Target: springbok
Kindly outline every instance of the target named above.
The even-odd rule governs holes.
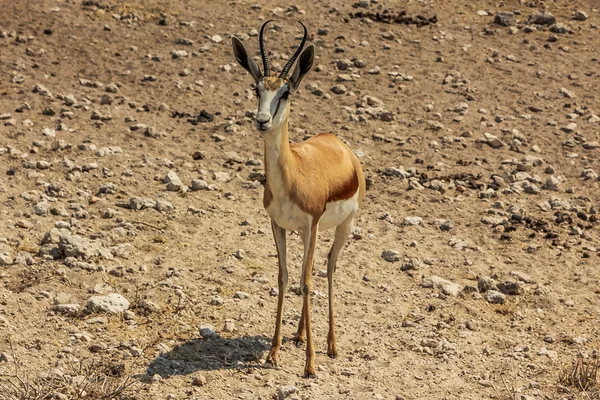
[[[318,231],[336,228],[334,242],[328,255],[327,270],[329,298],[329,311],[328,356],[334,358],[337,354],[334,326],[333,277],[339,253],[350,234],[354,217],[365,194],[365,179],[360,162],[351,149],[332,133],[319,134],[301,143],[289,143],[288,128],[290,109],[290,95],[297,90],[303,78],[313,66],[315,47],[311,44],[303,50],[307,37],[307,28],[300,22],[305,32],[301,44],[283,68],[278,77],[271,76],[264,44],[264,31],[268,21],[260,29],[259,44],[263,65],[263,74],[238,38],[232,37],[233,52],[238,63],[254,78],[258,100],[258,109],[255,121],[256,128],[263,134],[266,183],[264,190],[263,204],[271,219],[271,224],[277,251],[279,268],[278,283],[279,288],[275,331],[267,363],[277,368],[281,336],[282,308],[288,277],[286,261],[286,230],[297,230],[302,239],[304,248],[300,289],[303,297],[303,306],[297,332],[294,338],[296,345],[303,343],[306,331],[306,356],[304,377],[316,376],[314,363],[315,353],[311,329],[310,302],[312,267]],[[298,62],[290,77],[286,77],[297,58]]]

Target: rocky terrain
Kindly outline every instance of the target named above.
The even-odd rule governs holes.
[[[598,229],[600,94],[600,5],[591,0],[521,1],[299,1],[292,4],[274,1],[42,0],[2,3],[0,21],[0,399],[486,399],[599,399],[598,383],[573,366],[598,364],[600,337],[600,238]],[[327,358],[327,284],[324,261],[333,239],[332,232],[321,233],[316,254],[312,315],[318,378],[301,379],[305,352],[290,341],[300,317],[299,281],[302,246],[295,232],[288,235],[289,292],[285,295],[280,369],[263,367],[274,329],[277,292],[276,252],[262,198],[264,179],[262,140],[252,124],[256,101],[250,76],[233,60],[230,36],[237,35],[258,58],[258,29],[266,19],[275,19],[264,36],[272,67],[279,71],[302,38],[298,19],[306,24],[316,49],[316,65],[293,96],[290,135],[295,142],[329,130],[348,142],[363,164],[369,188],[351,237],[341,255],[335,282],[338,359]]]

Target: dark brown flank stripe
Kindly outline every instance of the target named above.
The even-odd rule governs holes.
[[[337,201],[346,200],[351,198],[355,195],[357,191],[359,186],[359,182],[358,177],[356,170],[354,170],[352,177],[339,187],[334,192],[330,193],[327,203]]]

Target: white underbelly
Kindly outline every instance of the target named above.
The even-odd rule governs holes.
[[[344,221],[347,217],[358,209],[358,202],[359,190],[357,190],[355,194],[350,198],[346,200],[342,200],[328,203],[325,211],[319,221],[319,231],[324,231],[336,227]]]
[[[287,230],[292,230],[301,231],[306,229],[310,229],[312,222],[312,216],[302,210],[294,203],[288,199],[280,201],[273,199],[267,208],[267,212],[277,225]],[[342,200],[328,203],[324,212],[319,221],[319,231],[324,231],[335,227],[342,223],[347,217],[358,209],[358,202],[359,190],[350,198],[346,200]]]
[[[278,201],[274,198],[267,208],[267,212],[277,225],[287,230],[293,230],[297,231],[302,230],[309,229],[312,222],[312,216],[309,214],[303,211],[294,203],[288,199]]]

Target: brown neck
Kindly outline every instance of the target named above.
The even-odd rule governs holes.
[[[290,172],[294,167],[294,159],[290,149],[288,131],[288,118],[285,118],[280,125],[274,127],[269,131],[265,133],[264,140],[264,147],[265,171],[268,186],[275,196],[281,193],[287,188],[289,188]]]

